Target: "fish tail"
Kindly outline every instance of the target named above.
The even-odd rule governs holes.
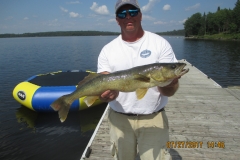
[[[52,107],[54,111],[58,111],[59,117],[61,122],[64,122],[66,120],[71,104],[72,103],[68,100],[67,95],[65,95],[59,98],[51,104],[51,108]]]

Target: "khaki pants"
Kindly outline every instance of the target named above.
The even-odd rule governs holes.
[[[171,157],[166,146],[167,141],[169,141],[169,131],[168,120],[166,116],[165,111],[160,112],[149,115],[139,116],[129,116],[118,113],[110,109],[108,114],[108,118],[110,129],[110,140],[112,144],[111,147],[112,155],[115,159],[120,160],[135,160],[137,152],[137,146],[141,160],[167,160],[171,159]]]

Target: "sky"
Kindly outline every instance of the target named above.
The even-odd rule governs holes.
[[[17,34],[54,31],[103,31],[120,32],[120,29],[115,20],[115,6],[116,0],[1,0],[0,5],[0,34],[11,33]],[[218,6],[222,9],[226,8],[229,9],[233,9],[237,0],[138,0],[143,15],[142,22],[143,29],[153,32],[163,32],[184,29],[183,23],[194,14],[200,12],[201,14],[211,12],[213,13],[217,11]]]

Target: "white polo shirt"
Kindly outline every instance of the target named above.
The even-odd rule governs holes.
[[[144,34],[142,38],[134,42],[127,42],[123,40],[121,35],[120,35],[109,43],[105,45],[102,49],[98,58],[98,73],[106,71],[111,73],[116,71],[128,69],[134,67],[153,63],[157,63],[178,62],[173,51],[171,46],[165,39],[158,35],[144,30]],[[151,88],[149,88],[145,96],[140,100],[137,99],[135,92],[120,92],[118,97],[113,101],[109,102],[110,107],[117,112],[139,114],[150,114],[159,110],[165,106],[168,101],[168,97],[161,95],[156,86]]]

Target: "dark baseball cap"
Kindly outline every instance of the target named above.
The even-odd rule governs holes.
[[[119,8],[124,5],[129,4],[134,6],[139,9],[140,9],[140,7],[138,3],[138,0],[117,0],[115,7],[115,14]]]

